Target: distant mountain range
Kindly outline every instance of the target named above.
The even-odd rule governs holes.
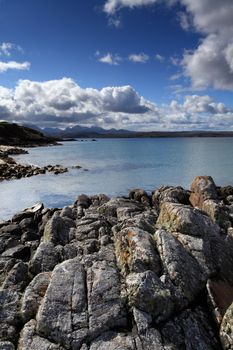
[[[45,135],[50,137],[61,138],[70,138],[91,137],[96,137],[104,135],[121,135],[134,133],[132,131],[121,129],[118,130],[113,128],[108,130],[105,129],[100,127],[95,126],[91,127],[83,127],[78,125],[71,127],[67,127],[66,129],[54,128],[40,128],[34,125],[28,125],[26,126],[32,128],[41,132]]]
[[[135,131],[131,131],[123,129],[114,129],[114,128],[107,130],[103,128],[95,126],[91,127],[83,127],[78,125],[64,129],[56,128],[40,128],[34,125],[28,125],[26,126],[43,133],[46,137],[52,137],[58,139],[88,138],[99,138],[97,137],[106,138],[153,138],[186,137],[233,137],[233,131],[206,131],[204,130],[200,131],[196,130],[192,131],[149,131],[145,132]]]

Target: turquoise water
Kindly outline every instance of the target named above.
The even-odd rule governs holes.
[[[29,154],[16,156],[17,162],[28,163],[38,165],[59,164],[70,167],[78,164],[89,171],[72,169],[67,173],[58,175],[48,174],[17,180],[0,182],[1,199],[0,204],[0,219],[5,219],[11,217],[16,212],[37,202],[42,202],[49,207],[59,207],[71,204],[80,193],[93,194],[104,193],[111,196],[128,194],[129,189],[137,187],[150,191],[164,184],[169,185],[179,185],[188,188],[195,175],[211,175],[218,185],[233,184],[233,138],[167,138],[165,139],[98,139],[97,142],[89,141],[79,142],[81,141],[67,142],[60,146],[45,147],[29,149]]]

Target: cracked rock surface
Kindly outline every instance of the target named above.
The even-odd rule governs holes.
[[[73,205],[59,209],[45,209],[41,204],[14,215],[12,220],[0,223],[0,350],[185,350],[233,350],[233,214],[233,193],[231,186],[218,188],[212,178],[199,176],[193,181],[190,192],[180,187],[163,186],[149,194],[140,189],[131,190],[128,197],[110,198],[104,195],[88,196],[80,195]]]

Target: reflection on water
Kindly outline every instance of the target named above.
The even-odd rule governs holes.
[[[1,198],[0,205],[0,219],[8,218],[14,213],[39,201],[50,207],[60,207],[72,203],[79,193],[93,194],[102,193],[110,195],[117,195],[126,194],[130,188],[140,187],[150,191],[163,184],[178,185],[188,188],[193,178],[197,175],[212,175],[218,185],[233,184],[233,139],[229,138],[177,138],[175,139],[101,139],[96,142],[89,141],[85,142],[68,142],[61,146],[35,148],[29,149],[29,154],[17,156],[17,162],[28,163],[38,165],[59,164],[70,167],[78,164],[90,171],[71,169],[68,173],[57,175],[49,174],[0,183]]]

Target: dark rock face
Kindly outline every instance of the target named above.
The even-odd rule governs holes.
[[[142,190],[137,189],[130,192],[129,198],[109,198],[103,195],[89,197],[81,194],[73,205],[59,210],[44,209],[40,204],[15,215],[11,221],[0,223],[0,349],[9,350],[184,350],[216,350],[233,348],[232,308],[233,296],[233,248],[231,227],[222,225],[203,206],[206,201],[214,201],[218,209],[222,205],[222,201],[209,178],[202,183],[198,177],[191,189],[199,195],[196,209],[189,204],[189,192],[179,187],[162,187],[151,195]],[[228,211],[231,205],[229,198],[223,203]],[[225,198],[230,197],[229,190]]]

